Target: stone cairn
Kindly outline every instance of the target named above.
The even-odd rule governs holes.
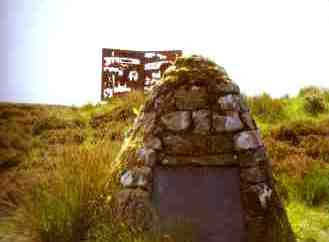
[[[117,178],[120,182],[121,190],[115,195],[118,212],[127,223],[143,231],[151,229],[157,222],[158,217],[152,201],[152,168],[157,165],[170,166],[190,165],[201,166],[234,166],[240,168],[240,184],[243,213],[248,242],[291,242],[295,240],[284,209],[275,189],[271,171],[271,166],[258,130],[239,88],[229,77],[224,69],[211,61],[199,56],[178,58],[174,65],[167,69],[160,82],[154,88],[127,135],[124,145],[116,160],[119,170]]]

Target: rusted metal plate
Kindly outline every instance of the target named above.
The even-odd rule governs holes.
[[[165,70],[175,61],[177,57],[182,55],[182,51],[178,50],[166,51],[136,51],[112,49],[102,49],[102,92],[101,97],[102,99],[107,98],[124,93],[126,93],[134,89],[144,90],[145,89],[149,89],[158,81]]]
[[[239,169],[230,167],[172,167],[156,166],[154,170],[153,195],[153,201],[158,210],[159,214],[163,221],[169,221],[182,220],[188,223],[195,225],[199,242],[245,242],[246,236],[242,212],[242,208],[240,195],[239,174]]]

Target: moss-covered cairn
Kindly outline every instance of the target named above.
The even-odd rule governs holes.
[[[236,166],[240,168],[240,184],[244,218],[247,234],[247,241],[254,242],[291,242],[295,240],[283,206],[275,190],[271,173],[271,167],[268,159],[256,125],[243,98],[240,94],[239,88],[228,76],[225,70],[209,60],[199,56],[193,56],[177,59],[176,63],[165,72],[161,81],[154,88],[136,120],[125,141],[117,160],[118,174],[117,178],[122,188],[116,196],[118,211],[127,223],[141,230],[147,230],[156,224],[157,215],[151,199],[152,195],[152,168],[157,165],[173,166],[178,165],[214,166]]]

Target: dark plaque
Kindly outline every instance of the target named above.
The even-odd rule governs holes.
[[[154,171],[153,194],[153,200],[163,221],[182,221],[195,226],[199,242],[244,242],[246,237],[240,194],[239,175],[239,168],[223,167],[170,167],[157,166]]]

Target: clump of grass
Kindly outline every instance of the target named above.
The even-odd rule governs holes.
[[[44,182],[33,189],[33,192],[24,196],[23,201],[17,209],[10,222],[15,225],[16,231],[29,231],[33,238],[43,242],[73,242],[82,240],[86,238],[88,231],[97,221],[98,217],[102,214],[107,195],[105,187],[109,179],[108,174],[110,163],[117,151],[117,146],[103,144],[90,147],[79,147],[75,146],[65,147],[61,157],[57,158],[49,174],[43,178]]]
[[[329,191],[329,169],[324,167],[320,167],[313,162],[312,168],[308,168],[307,173],[302,177],[296,177],[287,173],[288,172],[275,173],[277,188],[282,198],[285,198],[286,202],[286,208],[289,220],[296,235],[298,241],[309,242],[307,241],[329,242],[329,216],[328,203],[329,199],[328,195]],[[298,160],[294,161],[299,164]]]
[[[32,240],[43,242],[75,242],[79,241],[100,242],[110,241],[121,242],[163,242],[168,241],[187,242],[194,241],[189,234],[193,232],[181,224],[147,232],[134,231],[116,216],[112,201],[112,195],[117,189],[115,180],[112,173],[113,169],[111,162],[119,148],[118,144],[115,148],[114,143],[106,143],[87,146],[72,146],[64,147],[61,155],[55,159],[49,173],[42,178],[43,182],[33,188],[31,193],[24,195],[12,217],[6,221],[10,226],[8,230],[12,233],[21,234],[28,234]]]
[[[329,166],[325,164],[315,160],[306,157],[301,155],[300,156],[294,155],[287,158],[274,166],[275,175],[278,182],[278,188],[281,194],[289,201],[299,201],[304,203],[309,206],[329,205]]]
[[[322,203],[328,203],[329,199],[329,167],[325,168],[326,167],[314,166],[310,173],[305,176],[304,177],[301,183],[299,194],[301,195],[303,201],[304,201],[309,205],[316,206]]]

